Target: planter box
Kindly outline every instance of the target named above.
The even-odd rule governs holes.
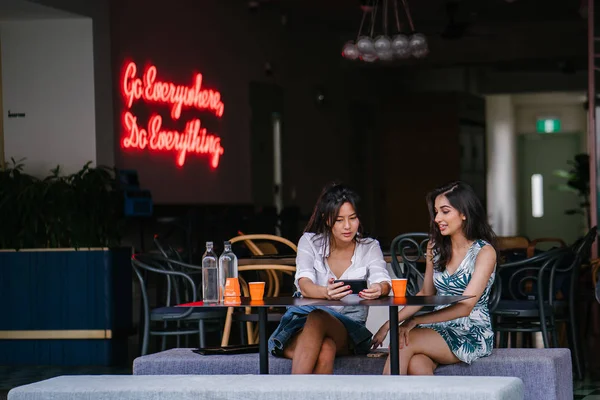
[[[132,270],[130,262],[132,248],[98,249],[30,249],[19,251],[0,251],[0,302],[4,309],[0,324],[0,365],[123,365],[127,363],[127,337],[132,329]]]

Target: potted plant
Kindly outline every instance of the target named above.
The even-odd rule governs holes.
[[[7,306],[8,317],[0,321],[0,364],[108,365],[126,362],[115,355],[127,356],[126,334],[131,328],[131,249],[120,247],[123,223],[121,198],[116,182],[114,169],[102,166],[92,167],[89,161],[81,170],[64,176],[58,166],[45,178],[37,178],[24,172],[24,163],[13,160],[0,171],[0,301]]]
[[[555,175],[567,180],[565,184],[558,185],[558,190],[571,192],[579,197],[579,208],[564,210],[567,215],[583,215],[586,222],[586,231],[590,229],[590,192],[589,155],[584,153],[575,155],[574,160],[566,161],[572,168],[569,170],[556,170]]]

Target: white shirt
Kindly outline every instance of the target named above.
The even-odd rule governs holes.
[[[387,270],[385,261],[378,241],[370,238],[365,238],[356,244],[354,253],[351,259],[351,264],[340,277],[336,277],[327,264],[326,259],[329,255],[329,244],[324,245],[324,236],[313,233],[306,233],[299,239],[296,261],[295,285],[300,290],[298,282],[302,278],[308,278],[314,283],[321,286],[327,286],[329,278],[340,279],[366,279],[369,286],[374,283],[388,282],[391,286],[391,279]],[[345,314],[344,309],[351,307],[336,306],[332,309]],[[359,319],[366,319],[366,309]],[[342,301],[348,298],[357,297],[357,295],[348,295]],[[354,312],[357,310],[345,310]]]

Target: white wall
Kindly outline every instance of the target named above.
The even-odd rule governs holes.
[[[113,101],[114,101],[111,53],[110,20],[110,0],[26,0],[30,3],[36,3],[46,9],[60,10],[64,13],[92,18],[93,22],[93,41],[94,63],[95,89],[96,135],[96,151],[98,164],[115,166],[115,134]]]
[[[517,134],[536,134],[536,126],[537,118],[541,116],[554,117],[561,120],[561,132],[568,133],[579,134],[581,138],[581,152],[588,152],[587,147],[587,111],[583,108],[584,102],[587,100],[585,92],[558,92],[556,93],[542,93],[513,95],[512,97],[515,110],[515,127]]]
[[[516,142],[514,110],[510,95],[495,95],[486,97],[486,124],[488,171],[487,176],[487,190],[488,214],[491,224],[497,235],[502,236],[512,236],[517,234],[517,216],[516,169],[517,165],[516,154]]]
[[[92,20],[88,18],[14,21],[0,21],[0,35],[2,66],[2,89],[4,113],[5,160],[26,158],[26,172],[44,176],[59,163],[66,173],[77,171],[88,161],[96,162],[96,126],[95,115]],[[9,111],[13,113],[26,113],[25,118],[6,118]]]
[[[587,152],[587,144],[585,138],[587,127],[587,114],[583,107],[585,99],[585,93],[579,92],[549,92],[513,95],[494,95],[486,96],[486,118],[488,153],[488,179],[487,184],[488,212],[491,224],[499,236],[510,236],[519,234],[517,217],[518,213],[517,192],[518,181],[517,170],[517,134],[536,134],[536,124],[538,116],[558,117],[561,121],[561,131],[567,133],[580,134],[582,138],[581,152]]]

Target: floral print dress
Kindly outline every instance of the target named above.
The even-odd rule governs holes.
[[[489,296],[495,277],[495,270],[490,278],[482,295],[468,317],[463,317],[448,321],[430,324],[421,324],[420,327],[433,329],[441,335],[457,358],[464,362],[469,364],[478,358],[490,355],[492,351],[494,334],[492,330],[490,313],[488,306]],[[475,261],[480,250],[489,243],[482,240],[476,240],[469,249],[464,259],[452,275],[446,271],[441,272],[434,270],[433,280],[438,296],[462,295],[470,281],[475,269]],[[435,307],[437,310],[448,306],[447,305]],[[434,265],[437,259],[434,254]]]

